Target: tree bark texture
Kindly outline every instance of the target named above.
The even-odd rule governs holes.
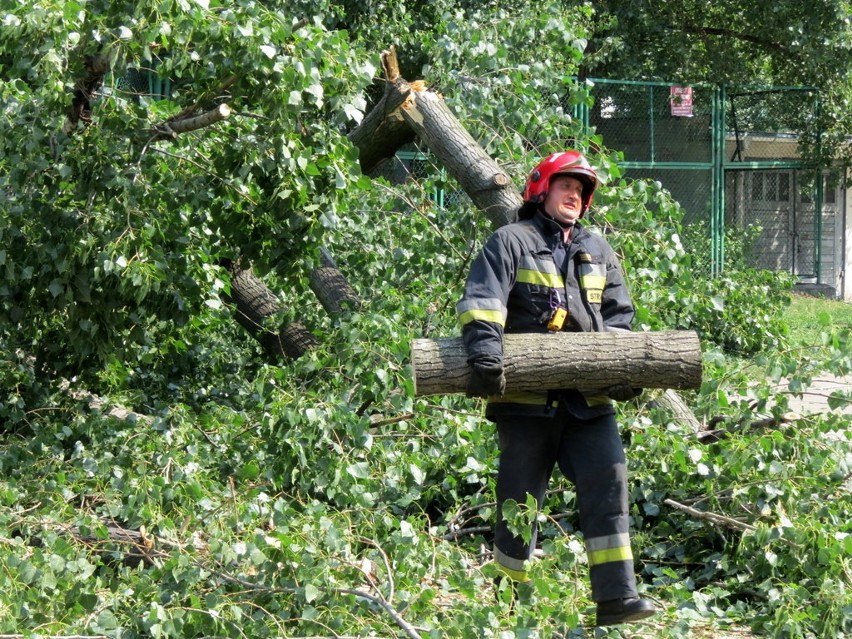
[[[267,326],[282,309],[276,297],[261,280],[256,277],[250,269],[243,269],[237,262],[227,266],[231,276],[231,294],[228,301],[236,305],[236,319],[254,338],[258,340],[267,352],[276,356],[283,355],[292,358],[297,358],[318,345],[318,340],[301,323],[294,323],[274,331]]]
[[[343,274],[336,266],[323,266],[310,271],[310,287],[327,313],[333,316],[341,313],[345,306],[356,309],[361,305],[357,294]]]
[[[657,331],[653,332],[557,333],[517,333],[504,335],[504,365],[507,392],[574,388],[584,390],[603,389],[620,383],[637,388],[665,388],[686,389],[700,387],[702,375],[700,341],[694,331]],[[417,339],[412,341],[411,358],[416,396],[441,395],[465,392],[469,376],[466,350],[460,337],[431,339]]]

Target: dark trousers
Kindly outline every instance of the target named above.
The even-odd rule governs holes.
[[[497,485],[498,519],[495,532],[495,559],[511,574],[518,574],[535,547],[537,529],[533,526],[531,543],[527,544],[519,537],[513,536],[501,514],[502,504],[509,498],[523,505],[529,493],[541,507],[553,468],[557,464],[562,472],[575,486],[579,511],[580,524],[585,540],[589,562],[593,601],[597,602],[636,596],[636,585],[629,540],[628,501],[625,453],[614,415],[604,415],[591,420],[576,420],[565,407],[560,406],[551,417],[503,416],[496,417],[500,452]]]

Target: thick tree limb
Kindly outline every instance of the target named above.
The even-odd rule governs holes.
[[[522,200],[510,177],[480,146],[454,116],[442,98],[437,93],[426,91],[424,85],[412,85],[414,90],[402,106],[401,113],[406,121],[451,175],[456,179],[473,202],[488,218],[495,228],[515,221]]]
[[[309,276],[311,288],[328,314],[337,316],[346,307],[357,309],[360,305],[360,300],[356,292],[339,269],[329,251],[323,247],[321,254],[322,265],[312,270]]]
[[[423,81],[408,82],[400,76],[395,49],[391,48],[381,54],[386,86],[384,96],[367,115],[359,126],[349,134],[349,139],[359,150],[359,160],[364,174],[373,176],[382,161],[393,156],[399,148],[417,138],[424,142],[450,175],[457,180],[476,206],[483,211],[496,228],[515,220],[521,198],[509,175],[489,156],[460,123],[437,93],[427,91]]]
[[[276,297],[260,279],[256,277],[250,268],[242,268],[238,262],[225,262],[231,276],[231,293],[226,300],[236,305],[236,319],[254,338],[258,340],[267,352],[273,355],[297,358],[318,345],[318,341],[302,323],[295,322],[283,327],[268,327],[283,310]]]
[[[616,384],[625,384],[638,388],[698,388],[701,383],[701,355],[699,337],[692,331],[659,331],[651,332],[571,333],[517,333],[504,335],[504,365],[506,377],[506,391],[533,391],[545,389],[576,388],[583,390],[603,389]],[[417,339],[412,342],[411,357],[416,396],[465,392],[469,376],[466,350],[460,337],[432,339]]]

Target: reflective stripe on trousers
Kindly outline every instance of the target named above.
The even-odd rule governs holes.
[[[552,417],[497,416],[500,451],[497,485],[498,519],[495,531],[495,559],[504,567],[523,576],[524,561],[529,559],[536,542],[536,530],[534,525],[530,545],[512,535],[499,513],[503,502],[510,498],[523,505],[528,494],[532,494],[541,507],[554,466],[558,465],[563,474],[575,485],[581,528],[586,541],[593,601],[601,601],[636,596],[636,585],[629,536],[626,465],[623,447],[614,415],[607,415],[588,421],[574,420],[561,405]]]

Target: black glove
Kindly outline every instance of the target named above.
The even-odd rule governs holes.
[[[625,384],[620,384],[609,387],[606,392],[606,395],[610,398],[616,401],[628,401],[637,397],[641,394],[643,389],[639,388],[634,388]]]
[[[466,393],[468,397],[481,397],[483,398],[496,395],[502,396],[505,390],[506,381],[503,372],[502,364],[498,363],[471,362],[471,375],[467,386]]]

